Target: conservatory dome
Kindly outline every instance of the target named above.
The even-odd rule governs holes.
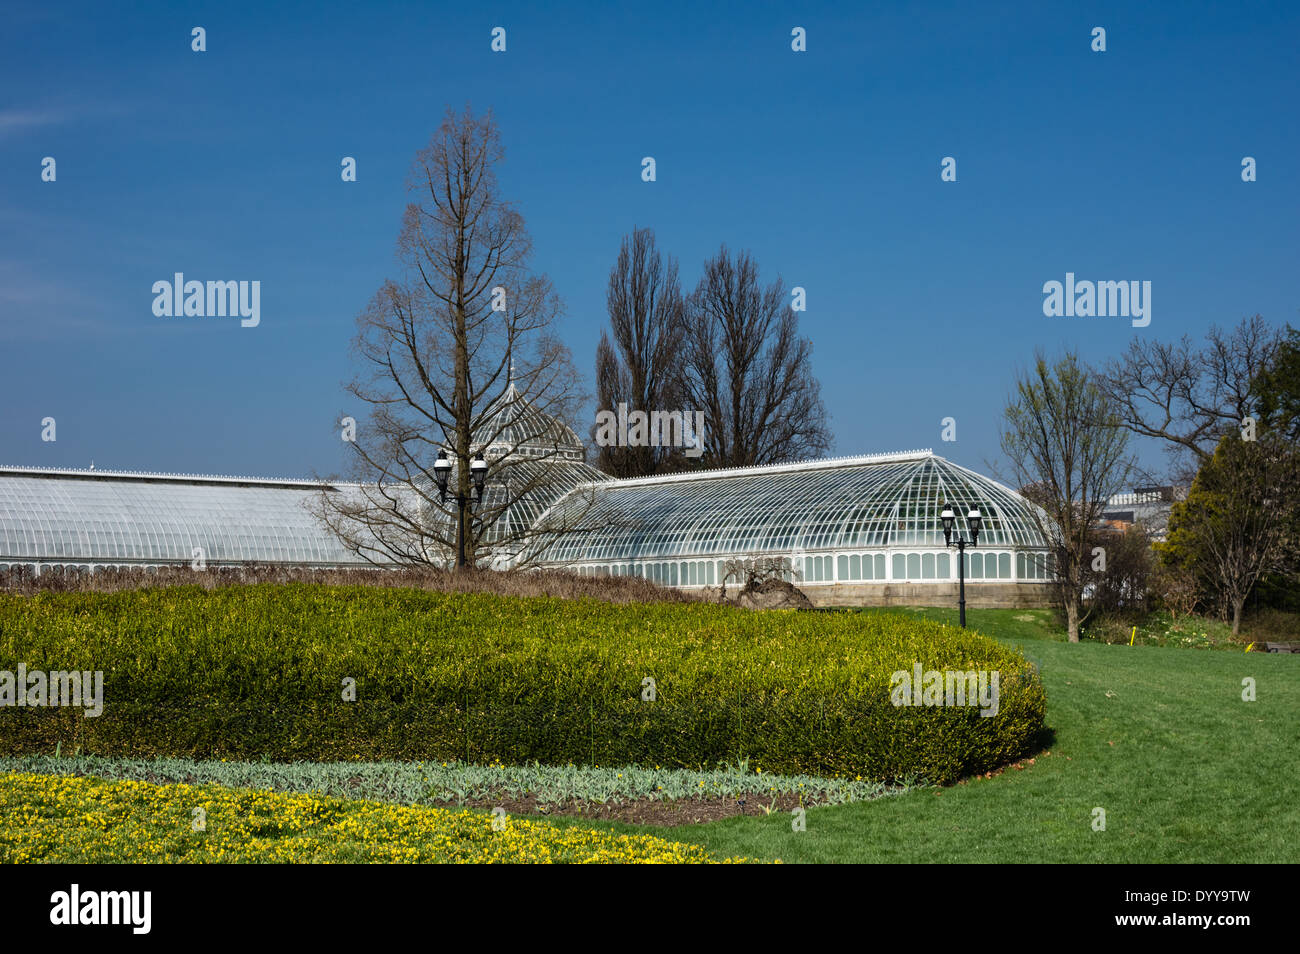
[[[561,420],[538,409],[524,397],[512,381],[505,391],[488,405],[473,432],[472,443],[475,454],[481,451],[488,460],[512,454],[528,457],[546,457],[581,461],[585,459],[584,445],[573,430]]]
[[[956,581],[955,555],[945,543],[940,515],[945,502],[963,510],[976,505],[984,516],[976,548],[967,549],[967,576],[974,580],[1045,580],[1048,545],[1041,511],[1012,489],[925,450],[612,481],[580,488],[559,501],[542,519],[584,531],[556,536],[544,558],[555,565],[575,565],[597,574],[645,576],[675,585],[708,585],[720,580],[726,560],[762,557],[787,558],[794,575],[805,582]]]

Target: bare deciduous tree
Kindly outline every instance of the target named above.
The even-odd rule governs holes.
[[[597,408],[616,412],[621,402],[631,410],[643,411],[680,409],[676,366],[681,340],[684,303],[675,259],[661,256],[651,229],[634,229],[630,236],[624,237],[615,266],[611,270],[606,296],[612,339],[603,331],[596,353]],[[638,477],[682,469],[681,452],[668,447],[599,447],[595,463],[601,470],[617,477]]]
[[[1055,550],[1056,584],[1067,623],[1069,642],[1078,642],[1080,625],[1089,616],[1083,598],[1092,557],[1090,541],[1109,497],[1123,485],[1133,465],[1125,456],[1128,437],[1101,389],[1093,383],[1075,353],[1068,352],[1051,366],[1040,351],[1032,371],[1018,376],[1015,392],[1005,410],[1000,444],[1026,497],[1043,511],[1039,528]]]
[[[405,213],[396,251],[402,277],[385,282],[359,317],[352,351],[362,370],[346,388],[368,411],[350,444],[357,487],[346,493],[322,493],[316,511],[352,550],[375,563],[446,565],[462,527],[471,566],[486,546],[497,552],[519,547],[532,528],[510,518],[520,509],[538,511],[577,481],[571,467],[547,467],[544,462],[568,460],[572,432],[556,421],[569,420],[582,398],[568,350],[551,331],[563,308],[548,279],[529,270],[531,242],[521,214],[501,196],[494,172],[504,153],[491,113],[476,118],[468,108],[462,115],[449,110],[427,147],[417,154],[407,186],[412,198]],[[530,453],[497,455],[488,461],[488,492],[471,519],[470,459],[492,446],[528,445]],[[432,465],[444,447],[453,465],[447,503],[440,500]]]
[[[1256,380],[1269,367],[1281,341],[1281,333],[1257,315],[1244,320],[1228,332],[1212,326],[1205,345],[1198,349],[1187,335],[1174,344],[1134,338],[1127,352],[1104,368],[1099,380],[1116,412],[1121,425],[1136,434],[1166,442],[1178,477],[1185,483],[1193,469],[1211,457],[1221,437],[1257,410]]]
[[[732,255],[725,246],[705,264],[703,278],[687,301],[683,347],[681,392],[688,407],[704,411],[706,426],[705,452],[697,463],[707,468],[775,463],[824,455],[831,441],[819,384],[811,372],[811,342],[799,336],[797,318],[782,280],[762,286],[756,264],[747,251]]]
[[[1087,547],[1093,561],[1085,566],[1084,586],[1091,593],[1090,604],[1092,611],[1104,613],[1147,609],[1153,571],[1153,561],[1150,536],[1142,524],[1136,523],[1121,530],[1106,526],[1093,528]]]
[[[1192,615],[1200,602],[1200,592],[1197,580],[1182,568],[1157,559],[1153,564],[1150,582],[1150,591],[1170,614],[1173,620]]]

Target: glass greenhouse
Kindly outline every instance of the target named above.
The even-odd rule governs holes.
[[[875,584],[893,582],[944,582],[957,580],[956,551],[946,547],[939,515],[945,502],[964,510],[977,505],[985,518],[976,549],[966,551],[966,578],[973,581],[1040,582],[1048,580],[1048,547],[1031,504],[1011,489],[925,450],[790,464],[612,481],[587,488],[592,504],[579,519],[565,520],[574,495],[566,497],[542,519],[585,528],[588,532],[559,537],[543,555],[543,563],[574,566],[583,574],[643,576],[673,586],[707,586],[720,584],[728,559],[771,557],[788,559],[791,576],[805,584]]]
[[[1052,566],[1038,511],[1016,491],[925,450],[632,479],[612,479],[586,464],[582,443],[571,429],[536,410],[511,386],[501,402],[486,412],[473,442],[489,462],[489,476],[479,514],[498,512],[499,523],[486,542],[505,542],[491,554],[491,565],[562,566],[590,576],[639,576],[674,587],[717,587],[728,574],[728,561],[771,558],[818,603],[919,602],[957,584],[957,551],[945,545],[939,515],[946,502],[960,512],[976,505],[985,517],[977,547],[966,552],[965,578],[994,605],[1033,605],[1046,601]],[[348,548],[317,514],[322,497],[338,501],[377,499],[386,507],[399,506],[425,528],[448,518],[432,487],[422,485],[395,496],[364,484],[120,472],[0,467],[0,569],[25,564],[37,569],[186,565],[199,558],[212,567],[253,562],[312,567],[366,566],[386,561],[383,548],[368,550],[369,560]]]
[[[487,406],[471,438],[472,452],[482,452],[489,466],[488,478],[476,513],[493,521],[484,537],[487,546],[502,544],[514,554],[533,549],[532,532],[540,517],[564,496],[579,488],[612,479],[586,462],[585,447],[574,431],[561,421],[533,407],[511,381],[505,392]],[[433,502],[437,491],[427,488],[421,515],[423,521],[450,524],[455,504],[439,506]],[[508,565],[511,554],[498,553],[493,565]],[[458,475],[454,462],[448,476],[450,486],[455,486]]]
[[[86,470],[64,470],[0,467],[0,570],[16,564],[59,569],[70,567],[191,565],[197,556],[209,565],[267,562],[313,567],[354,565],[361,562],[318,524],[305,505],[326,486],[313,481],[194,476]]]

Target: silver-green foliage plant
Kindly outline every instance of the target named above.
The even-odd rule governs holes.
[[[0,773],[9,771],[147,781],[155,783],[218,784],[229,787],[285,792],[310,792],[323,795],[407,804],[453,804],[494,799],[533,799],[541,808],[581,802],[615,806],[643,799],[662,801],[698,800],[721,797],[762,802],[793,795],[806,805],[833,805],[869,800],[906,791],[908,787],[857,779],[830,779],[811,775],[783,776],[760,772],[741,762],[704,772],[650,767],[605,767],[399,762],[270,763],[118,758],[27,756],[0,758]]]

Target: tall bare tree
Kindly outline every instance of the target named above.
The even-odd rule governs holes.
[[[607,290],[607,309],[610,320],[610,334],[602,332],[596,355],[597,408],[617,413],[621,402],[630,410],[655,411],[680,410],[676,366],[681,337],[684,303],[675,259],[660,254],[652,229],[635,229],[623,238],[616,263],[611,270]],[[645,476],[681,468],[681,452],[670,447],[637,446],[633,447],[600,446],[596,455],[596,466],[617,477]]]
[[[1293,493],[1280,492],[1270,483],[1285,473],[1297,432],[1293,383],[1299,367],[1294,342],[1284,339],[1283,332],[1255,314],[1228,331],[1213,326],[1199,348],[1187,336],[1172,344],[1134,340],[1126,354],[1108,365],[1101,382],[1129,431],[1165,442],[1175,481],[1198,489],[1198,499],[1175,508],[1182,525],[1175,567],[1198,580],[1200,591],[1233,617],[1234,633],[1239,626],[1242,607],[1259,576],[1275,571],[1294,576],[1300,557],[1300,516]],[[1258,442],[1240,437],[1253,432],[1258,431]]]
[[[547,460],[566,460],[572,433],[555,421],[571,417],[582,398],[568,350],[552,332],[563,308],[547,277],[530,272],[531,241],[521,215],[500,193],[495,172],[504,152],[492,114],[476,116],[468,108],[460,115],[449,109],[439,129],[415,158],[407,186],[410,195],[396,249],[401,276],[385,282],[358,318],[352,353],[362,369],[346,388],[367,410],[349,446],[357,487],[348,493],[322,493],[316,511],[353,551],[374,562],[446,565],[462,532],[471,565],[487,544],[496,552],[518,547],[531,528],[510,518],[520,507],[536,513],[576,481],[572,467],[546,467]],[[471,459],[491,446],[529,445],[531,453],[496,456],[488,459],[488,492],[471,519]],[[434,464],[442,448],[453,464],[446,503],[436,488]]]
[[[799,335],[797,316],[791,308],[789,294],[780,278],[765,286],[760,281],[757,265],[747,251],[732,255],[724,244],[715,257],[705,263],[703,277],[687,301],[681,364],[681,393],[689,408],[704,411],[706,431],[705,450],[698,463],[706,468],[774,463],[819,456],[829,449],[831,439],[819,384],[811,369],[812,343]]]
[[[1211,457],[1224,434],[1241,426],[1244,419],[1259,410],[1255,383],[1272,362],[1281,340],[1281,333],[1257,315],[1228,330],[1212,327],[1203,346],[1197,347],[1187,335],[1173,344],[1134,337],[1127,351],[1104,368],[1099,380],[1116,412],[1121,425],[1136,434],[1165,442],[1177,480],[1186,483],[1193,471]]]
[[[1015,391],[1004,412],[1001,446],[1026,497],[1041,509],[1040,529],[1054,547],[1056,584],[1067,623],[1069,642],[1078,642],[1080,627],[1091,611],[1083,604],[1088,571],[1094,558],[1091,551],[1094,532],[1109,497],[1127,481],[1133,463],[1126,457],[1128,436],[1104,392],[1092,381],[1075,352],[1068,352],[1051,365],[1040,350],[1032,371],[1018,376]]]

